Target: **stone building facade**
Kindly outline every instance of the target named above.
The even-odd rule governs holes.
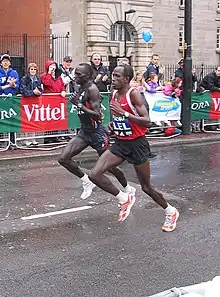
[[[89,0],[68,0],[62,1],[56,0],[52,0],[52,31],[56,34],[66,34],[66,32],[70,32],[68,52],[75,58],[75,64],[82,61],[89,61],[90,55],[94,52],[98,52],[102,54],[104,65],[115,65],[117,58],[124,56],[124,29],[123,25],[124,19],[124,12],[130,10],[135,10],[135,13],[127,14],[126,32],[128,41],[127,44],[127,55],[131,60],[132,65],[137,69],[144,69],[152,53],[159,53],[163,64],[175,64],[183,56],[184,28],[184,0]],[[212,65],[219,64],[220,42],[220,1],[216,0],[197,0],[193,2],[193,37],[192,52],[194,65],[203,63]],[[147,45],[142,39],[142,31],[148,29],[152,30],[153,37],[152,43]]]
[[[153,23],[154,45],[153,51],[160,54],[165,64],[173,64],[179,60],[182,56],[183,43],[184,35],[183,37],[184,23],[184,0],[155,0],[153,11]],[[207,65],[216,65],[220,63],[219,49],[220,49],[220,0],[193,0],[193,13],[192,24],[193,28],[192,33],[192,56],[194,64],[199,65],[203,63]]]
[[[70,39],[71,48],[68,50],[74,58],[76,64],[82,61],[88,61],[93,52],[99,52],[102,56],[104,64],[109,66],[117,64],[117,59],[124,56],[124,12],[135,9],[135,13],[127,14],[126,22],[127,48],[127,56],[131,58],[131,64],[138,68],[145,67],[147,56],[152,55],[152,44],[146,45],[141,36],[143,30],[152,29],[152,12],[153,0],[137,0],[93,0],[69,0],[62,2],[58,0],[52,0],[52,30],[54,34],[66,34],[67,30],[71,32]]]

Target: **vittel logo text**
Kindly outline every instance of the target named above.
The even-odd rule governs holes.
[[[60,103],[60,107],[51,107],[51,105],[49,103],[46,107],[45,105],[39,106],[38,104],[28,105],[23,105],[24,110],[27,117],[28,121],[41,122],[54,120],[56,121],[61,120],[65,120],[65,107],[64,103]]]

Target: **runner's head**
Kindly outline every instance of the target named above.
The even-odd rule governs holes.
[[[75,80],[77,84],[82,85],[87,82],[91,80],[92,80],[93,72],[92,66],[87,63],[82,63],[78,65],[75,70]]]
[[[117,90],[123,89],[124,87],[129,86],[130,82],[132,79],[134,75],[133,68],[129,65],[121,65],[123,66],[119,66],[114,69],[112,75],[112,87]]]

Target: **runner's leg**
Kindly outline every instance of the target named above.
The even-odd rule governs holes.
[[[72,158],[77,155],[81,152],[87,147],[88,147],[88,142],[87,144],[86,140],[79,136],[77,136],[71,140],[70,141],[64,149],[60,156],[58,162],[67,169],[67,170],[81,179],[83,186],[83,191],[80,197],[82,199],[87,199],[92,193],[92,191],[95,186],[90,180],[88,177],[88,175],[83,172]]]
[[[168,204],[163,195],[163,194],[156,190],[152,185],[150,181],[150,166],[149,161],[147,161],[143,164],[139,165],[134,165],[134,167],[141,185],[143,191],[147,194],[159,205],[165,210],[166,217],[165,222],[162,228],[163,231],[167,231],[168,232],[173,231],[176,227],[176,223],[178,219],[179,215],[179,214],[175,207],[173,207],[169,204]]]
[[[100,157],[97,162],[95,166],[91,171],[89,175],[90,180],[92,181],[99,187],[103,190],[113,195],[117,198],[119,199],[120,211],[118,219],[118,221],[123,221],[127,218],[130,213],[131,209],[134,204],[135,200],[135,198],[134,194],[126,193],[125,193],[121,191],[116,187],[113,184],[108,177],[104,175],[105,172],[110,170],[121,164],[124,160],[120,157],[117,156],[112,153],[107,149]]]
[[[104,173],[119,165],[123,162],[123,159],[113,154],[107,149],[99,158],[93,169],[91,171],[89,175],[90,180],[94,182],[98,187],[111,194],[115,196],[117,196],[119,192],[119,191],[113,184],[108,177],[104,175]]]
[[[84,172],[82,171],[74,160],[72,160],[73,157],[77,155],[81,152],[86,148],[88,147],[88,145],[84,139],[81,137],[77,136],[72,139],[71,139],[63,150],[58,160],[58,162],[70,172],[80,178],[81,178],[84,176]]]

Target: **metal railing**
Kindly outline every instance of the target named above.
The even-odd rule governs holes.
[[[22,34],[18,35],[0,35],[0,55],[6,53],[10,55],[12,59],[12,67],[19,73],[20,78],[26,73],[27,65],[31,62],[35,62],[38,66],[40,74],[45,70],[45,61],[50,58],[55,59],[57,63],[62,62],[63,57],[69,54],[69,35],[48,35],[30,36],[26,34]]]
[[[216,65],[208,65],[203,64],[199,65],[193,65],[193,69],[194,69],[197,76],[198,81],[201,81],[205,75],[206,76],[209,73],[213,71],[218,66]],[[175,72],[179,66],[174,64],[167,64],[169,65],[164,65],[164,69],[163,82],[165,82],[169,81],[175,77]]]
[[[0,133],[0,152],[8,150],[8,149],[10,146],[10,133]]]

